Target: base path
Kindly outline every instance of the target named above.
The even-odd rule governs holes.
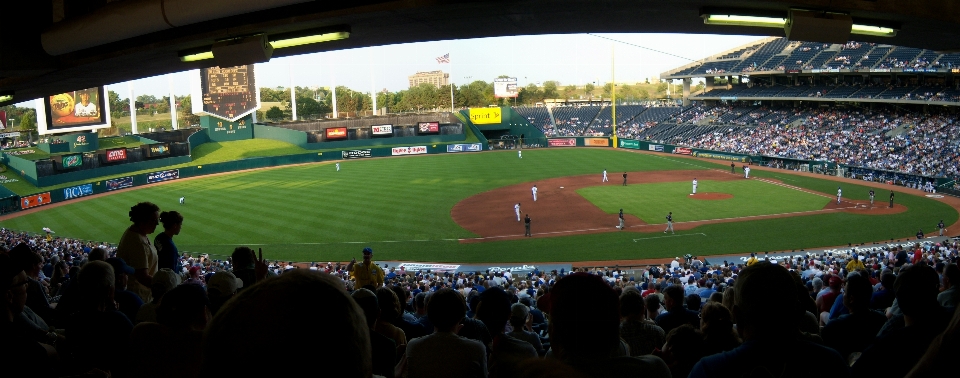
[[[622,181],[601,182],[602,175],[571,176],[530,182],[499,188],[472,196],[456,204],[451,211],[451,218],[462,227],[478,235],[477,238],[462,239],[461,243],[471,243],[524,238],[524,226],[522,221],[518,221],[513,206],[519,202],[521,206],[521,220],[526,214],[530,214],[532,237],[554,237],[567,235],[618,232],[619,220],[617,214],[608,214],[577,193],[577,189],[594,186],[622,186]],[[832,201],[821,210],[803,212],[673,223],[675,231],[687,230],[706,224],[809,215],[835,211],[856,212],[866,214],[883,215],[907,211],[903,205],[897,205],[892,209],[885,207],[870,207],[860,201],[845,201],[840,204]],[[695,176],[701,180],[727,181],[744,180],[742,176],[716,170],[701,171],[677,170],[673,171],[628,172],[628,184],[689,181]],[[650,225],[633,215],[625,214],[625,232],[661,232],[665,226],[661,224]],[[688,197],[700,200],[721,200],[734,197],[726,193],[699,193]],[[531,189],[534,184],[538,186],[538,201],[533,201]],[[778,185],[793,188],[776,180],[766,180],[772,185]],[[806,192],[815,193],[805,189],[795,188]],[[828,194],[814,193],[829,198]]]

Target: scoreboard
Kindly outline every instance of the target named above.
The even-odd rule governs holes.
[[[200,73],[202,98],[202,112],[211,115],[230,121],[234,121],[259,108],[259,99],[257,94],[254,71],[254,65],[245,65],[232,67],[213,67],[201,69]]]

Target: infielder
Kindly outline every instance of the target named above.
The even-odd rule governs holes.
[[[602,182],[607,182],[609,181],[608,179],[607,172],[604,168],[603,173],[603,177]]]
[[[340,170],[340,164],[338,161],[336,164],[336,171],[339,172]]]
[[[626,186],[627,184],[627,174],[625,171],[622,176],[623,176],[623,182],[622,186]]]
[[[696,194],[697,191],[698,181],[695,177],[692,182],[692,194]]]
[[[180,197],[179,200],[179,202],[182,206],[185,202],[185,197]]]
[[[745,176],[745,178],[749,179],[750,167],[745,167],[743,169]]]
[[[889,200],[889,208],[893,208],[894,202],[894,191],[892,190],[890,191]]]
[[[841,203],[842,191],[840,187],[838,185],[837,194],[837,204],[839,204]]]
[[[874,205],[874,201],[875,193],[873,189],[872,188],[869,192],[869,196],[871,207]]]
[[[667,223],[667,227],[665,231],[664,232],[665,234],[668,230],[669,231],[674,234],[675,234],[673,227],[672,212],[669,212],[667,216],[666,217]]]
[[[520,207],[520,203],[518,203],[513,207],[515,208],[515,212],[517,219],[518,222],[521,221],[520,215],[521,213]]]
[[[521,160],[522,158],[522,150],[518,150],[518,156]]]
[[[939,232],[939,236],[944,236],[945,231],[945,225],[942,219],[941,220],[938,224]]]
[[[536,185],[535,184],[532,188],[532,193],[533,199],[536,203],[537,199],[537,195],[538,189]]]
[[[625,225],[624,220],[623,209],[621,208],[619,212],[619,225],[620,226],[616,227],[622,231],[624,229]]]

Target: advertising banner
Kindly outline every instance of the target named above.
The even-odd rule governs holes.
[[[177,179],[179,178],[179,170],[175,169],[173,170],[169,170],[157,172],[152,173],[148,174],[147,179],[148,183],[152,183]]]
[[[475,124],[498,124],[502,123],[501,109],[498,106],[493,108],[470,108],[469,111],[470,120]]]
[[[427,146],[411,146],[409,147],[396,147],[392,148],[392,155],[396,156],[399,155],[406,155],[423,154],[427,154]]]
[[[677,147],[675,148],[674,149],[674,153],[677,154],[691,155],[692,154],[692,150],[690,148],[682,147]]]
[[[605,138],[585,138],[584,142],[586,146],[609,147],[609,139]]]
[[[433,133],[439,133],[439,122],[420,122],[416,125],[418,125],[418,131],[420,134]]]
[[[571,146],[576,146],[576,140],[572,138],[555,138],[553,139],[548,139],[548,146],[560,147],[567,146],[573,147]]]
[[[494,80],[494,94],[496,98],[514,98],[518,97],[518,81],[516,77],[510,78],[498,78]]]
[[[348,137],[347,128],[345,127],[339,127],[335,128],[326,128],[325,131],[326,139],[345,139]]]
[[[743,156],[735,155],[730,155],[718,153],[710,152],[693,152],[691,156],[722,160],[742,162],[747,162],[747,157]]]
[[[663,152],[664,148],[663,149],[663,145],[651,144],[648,146],[648,150],[650,151]]]
[[[106,161],[111,162],[123,161],[127,159],[127,152],[125,148],[119,149],[106,150]]]
[[[4,184],[9,183],[16,182],[20,181],[18,179],[8,178],[8,177],[4,175],[0,175],[0,184]]]
[[[73,154],[71,155],[65,155],[61,157],[61,164],[63,169],[67,169],[74,168],[82,166],[83,162],[82,155],[80,154]]]
[[[93,184],[85,184],[81,185],[67,188],[63,188],[64,198],[69,199],[76,198],[93,194]]]
[[[369,158],[372,157],[372,150],[368,149],[364,150],[348,150],[342,151],[342,159],[346,159]]]
[[[374,135],[392,135],[393,131],[392,129],[392,125],[376,125],[371,127],[372,133]]]
[[[151,144],[146,146],[147,157],[157,157],[170,155],[171,150],[168,144],[164,143],[157,144]]]
[[[455,144],[447,145],[447,152],[478,152],[482,150],[482,143],[475,143],[473,144]]]
[[[639,141],[635,140],[631,140],[619,139],[619,147],[623,148],[634,149],[638,149],[640,148],[639,143]]]
[[[132,175],[125,177],[112,179],[105,181],[106,190],[111,191],[125,188],[132,187],[134,183]]]
[[[45,193],[22,197],[20,201],[22,209],[26,209],[43,205],[50,204],[51,202],[50,192],[45,192]]]
[[[23,150],[4,152],[7,154],[15,156],[32,154],[36,153],[36,151],[32,149],[26,149],[28,150]]]
[[[0,133],[0,138],[13,138],[18,137],[21,135],[20,132],[9,132],[7,133]]]

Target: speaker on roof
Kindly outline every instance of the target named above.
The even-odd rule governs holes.
[[[801,41],[818,42],[842,44],[848,42],[853,23],[851,16],[845,14],[799,10],[791,10],[787,21],[784,28],[788,39],[794,41]]]
[[[262,34],[248,37],[239,38],[222,41],[216,43],[212,46],[212,50],[216,64],[220,67],[229,67],[268,62],[272,56],[274,48],[269,44],[266,36]]]

